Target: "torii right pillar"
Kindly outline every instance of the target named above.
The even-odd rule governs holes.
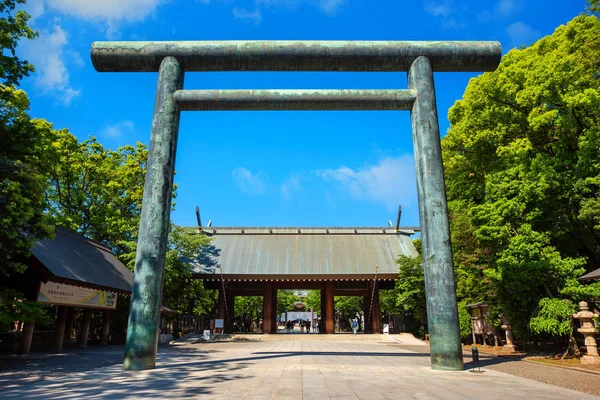
[[[432,368],[442,370],[464,370],[460,334],[448,215],[442,159],[439,128],[432,66],[428,57],[420,56],[414,60],[408,73],[409,89],[416,91],[417,97],[411,111],[411,119],[418,192],[425,283],[431,360]]]

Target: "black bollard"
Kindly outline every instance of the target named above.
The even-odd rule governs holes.
[[[478,348],[474,347],[472,347],[472,355],[473,367],[470,372],[476,372],[481,373],[479,362],[479,355]],[[475,371],[475,367],[477,367],[477,371]]]

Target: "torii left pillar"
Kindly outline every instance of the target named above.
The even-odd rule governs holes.
[[[127,370],[142,370],[155,368],[158,342],[159,320],[164,278],[165,260],[167,248],[177,142],[180,116],[180,111],[173,98],[173,93],[183,87],[184,71],[177,59],[169,56],[163,59],[160,65],[152,125],[149,153],[141,214],[133,284],[123,368]]]

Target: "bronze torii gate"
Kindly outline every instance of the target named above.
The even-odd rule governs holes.
[[[94,67],[100,72],[158,72],[158,78],[140,226],[124,363],[125,371],[155,368],[160,307],[161,303],[179,121],[182,110],[410,110],[416,170],[431,351],[432,369],[464,370],[459,330],[455,285],[433,72],[475,72],[496,70],[501,58],[501,43],[454,41],[432,42],[381,41],[183,41],[179,42],[96,42],[92,44],[91,55]],[[183,90],[184,71],[303,71],[408,72],[408,90]]]

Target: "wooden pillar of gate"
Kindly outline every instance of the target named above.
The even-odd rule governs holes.
[[[218,319],[222,319],[225,323],[226,315],[226,308],[224,295],[222,287],[220,285],[218,293]],[[224,327],[222,331],[221,333],[224,333]]]
[[[225,333],[229,333],[229,334],[233,333],[234,311],[235,297],[231,289],[231,285],[229,282],[226,287],[226,296],[225,296],[227,303],[228,314],[226,320],[224,321]]]
[[[367,285],[368,290],[368,294],[364,296],[364,333],[379,333],[381,330],[381,315],[380,311],[379,288],[379,282],[374,283],[373,281],[369,281]]]
[[[379,289],[379,282],[375,282],[370,284],[375,286],[374,291],[371,285],[371,290],[373,290],[372,314],[371,323],[371,333],[379,333],[381,330],[381,316],[380,312]]]
[[[269,334],[273,333],[273,316],[274,312],[273,307],[273,297],[274,291],[273,286],[273,282],[264,282],[263,307],[263,325],[262,330],[263,334]]]
[[[325,334],[334,334],[334,294],[333,281],[326,281],[324,290],[325,304]]]
[[[271,304],[272,314],[271,325],[272,323],[271,332],[272,333],[277,333],[277,317],[278,313],[277,308],[277,299],[278,289],[274,286],[273,285],[272,294],[272,300]]]
[[[371,333],[372,322],[371,324],[372,318],[370,309],[371,299],[371,292],[369,292],[369,294],[363,296],[363,320],[364,318],[363,325],[363,332],[366,333]],[[367,288],[370,288],[370,285],[367,281]]]
[[[320,301],[321,305],[320,310],[320,317],[321,317],[319,325],[319,333],[325,333],[325,325],[327,308],[326,306],[325,287],[325,283],[323,283],[323,287],[320,291]]]
[[[234,297],[231,288],[231,286],[228,282],[224,282],[219,289],[218,302],[218,318],[223,320],[223,333],[232,333],[233,329]],[[223,293],[223,285],[225,288],[225,293]]]

